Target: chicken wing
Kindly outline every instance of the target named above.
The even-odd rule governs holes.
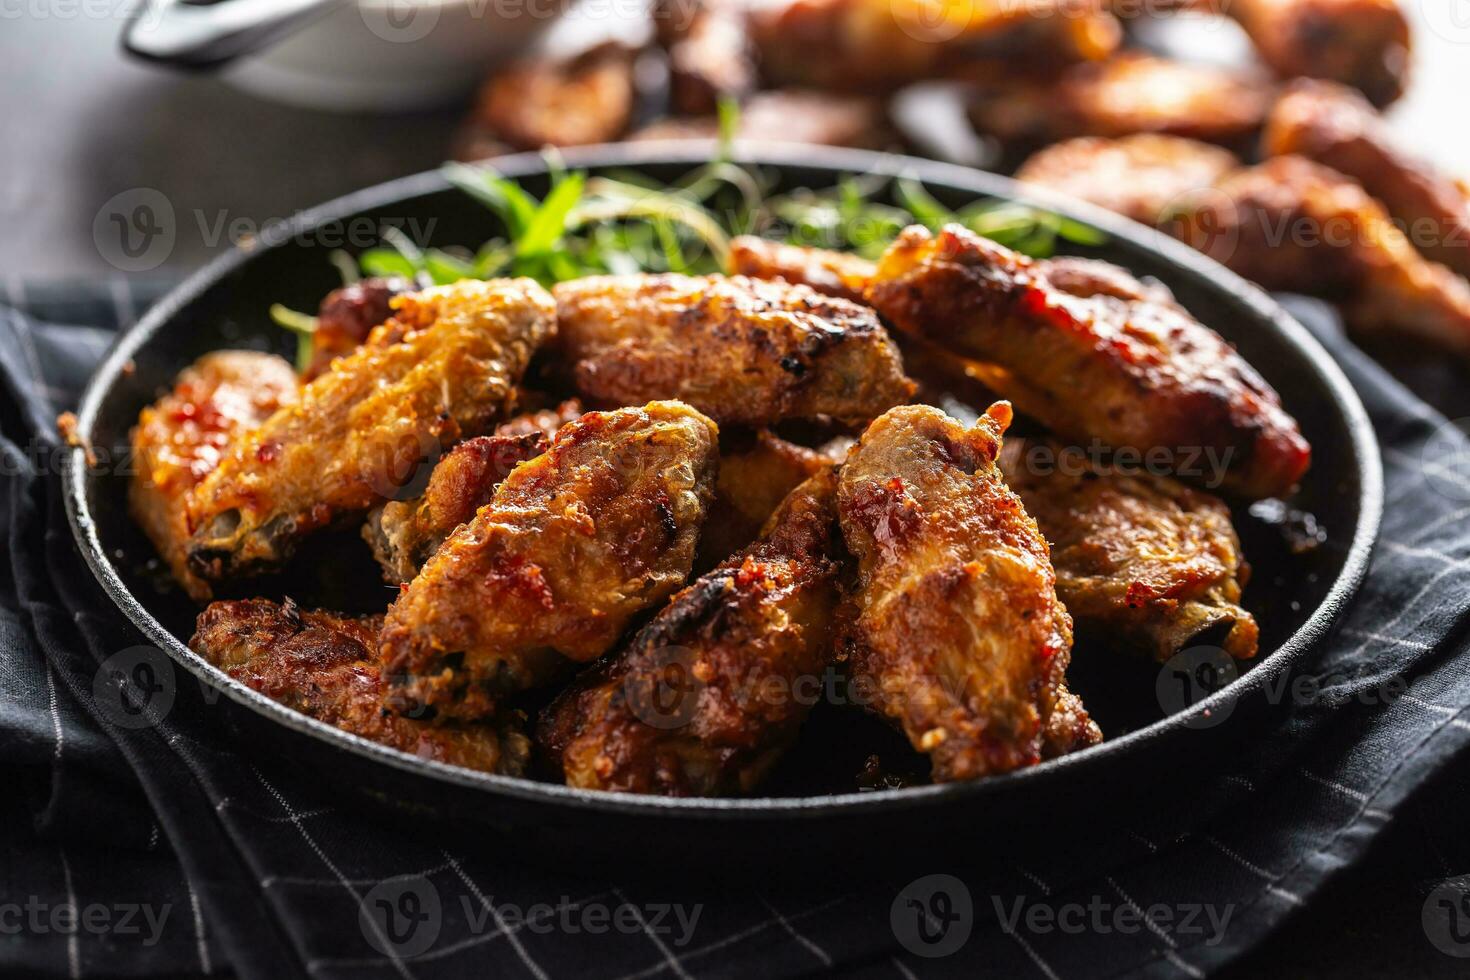
[[[570,786],[680,796],[726,795],[751,792],[794,739],[822,688],[821,675],[835,653],[831,628],[838,597],[837,564],[833,559],[835,473],[829,467],[794,490],[774,513],[761,539],[682,591],[614,658],[581,675],[543,714],[537,739]]]
[[[743,438],[737,436],[724,441],[735,444],[722,446],[717,484],[705,529],[701,537],[695,567],[699,571],[710,569],[750,544],[757,537],[771,515],[793,489],[835,461],[822,452],[794,444],[763,430]]]
[[[734,136],[737,141],[774,141],[889,150],[900,142],[882,100],[860,95],[848,95],[797,89],[756,92],[742,107]],[[661,119],[636,131],[629,140],[714,139],[719,135],[719,120],[713,115]]]
[[[633,115],[637,97],[634,75],[635,50],[611,40],[568,59],[534,58],[517,62],[492,74],[482,86],[476,108],[457,141],[456,158],[476,159],[511,150],[533,150],[548,146],[572,146],[615,141],[625,131]]]
[[[1304,80],[1294,84],[1278,102],[1270,118],[1263,139],[1263,152],[1269,156],[1297,155],[1308,158],[1358,182],[1405,229],[1416,248],[1430,260],[1442,263],[1461,276],[1470,276],[1470,194],[1464,186],[1425,161],[1399,148],[1404,140],[1390,132],[1383,118],[1354,90],[1330,83]]]
[[[1230,345],[1175,304],[1106,294],[1078,296],[1054,285],[1043,266],[953,224],[934,237],[918,226],[906,230],[884,256],[868,297],[890,323],[966,357],[994,366],[983,382],[1067,440],[1083,443],[1095,438],[1116,450],[1167,456],[1177,462],[1207,453],[1224,468],[1225,487],[1251,498],[1288,494],[1307,468],[1311,450],[1275,392]]]
[[[908,84],[966,72],[1044,72],[1069,63],[1106,57],[1118,47],[1122,33],[1116,20],[1100,10],[1096,0],[1036,0],[1030,3],[949,4],[935,0],[798,0],[782,5],[757,5],[749,16],[749,33],[766,84],[885,94]]]
[[[1050,441],[1007,440],[998,462],[1004,481],[1018,496],[1050,544],[1058,596],[1074,620],[1078,633],[1164,661],[1207,636],[1237,659],[1255,655],[1259,630],[1251,614],[1240,606],[1241,592],[1249,574],[1227,506],[1217,498],[1141,467],[1133,471],[1094,467],[1084,454]]]
[[[1071,622],[1058,598],[1045,540],[994,466],[1011,414],[1008,404],[997,403],[969,430],[929,405],[894,408],[870,425],[841,470],[837,508],[844,538],[859,567],[848,655],[853,692],[902,729],[916,749],[930,756],[934,781],[968,780],[1012,770],[1100,741],[1102,735],[1064,683],[1071,647]]]
[[[488,715],[502,696],[535,686],[559,674],[568,660],[586,662],[606,653],[637,614],[662,602],[686,581],[712,493],[717,465],[717,428],[708,418],[678,402],[655,402],[643,407],[589,413],[561,429],[547,452],[515,468],[471,521],[459,527],[405,588],[389,610],[380,642],[384,668],[405,704],[468,720]]]
[[[1251,73],[1206,64],[1175,61],[1139,53],[1127,53],[1105,62],[1080,64],[1047,81],[1008,80],[978,88],[969,106],[969,116],[977,131],[1015,147],[1029,147],[1082,136],[1115,137],[1144,133],[1164,134],[1235,146],[1245,145],[1263,125],[1274,94],[1270,80]]]
[[[355,351],[367,338],[373,329],[388,320],[392,316],[391,298],[410,289],[412,285],[403,280],[392,278],[369,278],[332,291],[321,302],[317,317],[318,325],[312,336],[312,358],[302,378],[308,382],[324,373],[333,361]]]
[[[1169,232],[1266,288],[1320,296],[1341,303],[1349,326],[1360,331],[1416,336],[1463,354],[1470,354],[1470,283],[1444,266],[1424,259],[1383,209],[1359,184],[1334,171],[1300,157],[1282,156],[1234,173],[1180,206],[1165,225]]]
[[[172,391],[142,411],[130,438],[135,469],[129,488],[129,509],[182,589],[197,602],[211,598],[210,585],[190,570],[188,559],[189,530],[184,507],[189,494],[219,463],[233,439],[297,399],[298,383],[293,367],[279,357],[258,352],[225,350],[208,354],[181,372]]]
[[[1284,78],[1304,77],[1331,80],[1355,87],[1379,107],[1395,101],[1404,91],[1410,61],[1411,33],[1398,0],[1215,0],[1248,34],[1262,60]]]
[[[1181,137],[1152,134],[1140,134],[1118,138],[1082,137],[1051,145],[1028,158],[1016,172],[1016,179],[1075,197],[1152,226],[1188,193],[1211,186],[1240,163],[1234,155],[1220,147]]]
[[[190,568],[209,582],[280,563],[306,533],[366,512],[374,505],[399,494],[421,465],[461,439],[484,433],[504,413],[533,350],[556,329],[552,297],[529,279],[484,282],[472,280],[394,298],[395,317],[377,329],[364,346],[303,388],[298,402],[281,409],[236,442],[217,468],[194,490],[188,502]]]
[[[913,387],[903,375],[898,351],[871,309],[798,286],[743,277],[662,275],[595,276],[556,285],[560,349],[574,370],[577,387],[586,398],[606,404],[637,404],[649,399],[677,397],[724,424],[733,423],[762,427],[787,419],[825,416],[857,425],[908,399]]]
[[[876,264],[856,255],[840,251],[792,245],[748,235],[733,238],[730,248],[731,273],[761,279],[780,279],[792,284],[806,285],[820,293],[845,299],[858,303],[865,303],[864,290],[876,271]]]
[[[683,115],[706,115],[715,113],[719,99],[726,98],[740,100],[756,91],[757,79],[746,30],[744,6],[739,0],[656,0],[651,10],[657,39],[667,54],[669,66],[670,106],[674,112]]]
[[[258,599],[213,603],[200,614],[190,648],[240,682],[291,709],[361,737],[419,757],[489,772],[520,776],[529,755],[530,741],[522,731],[524,719],[514,712],[492,724],[456,726],[432,725],[386,711],[382,702],[383,688],[375,652],[382,616],[351,618],[323,611],[302,611],[289,599],[283,604]]]

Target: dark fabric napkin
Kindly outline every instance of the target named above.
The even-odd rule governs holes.
[[[803,885],[735,888],[692,880],[678,888],[596,880],[542,868],[511,843],[433,826],[388,826],[339,790],[228,737],[197,685],[159,656],[147,662],[175,693],[168,712],[143,724],[117,704],[116,671],[137,666],[141,640],[95,585],[71,540],[60,498],[54,418],[73,398],[116,327],[149,299],[113,288],[16,297],[0,316],[0,416],[4,485],[0,518],[0,780],[1,858],[0,973],[22,976],[159,976],[233,972],[245,977],[777,977],[833,969],[880,976],[1203,976],[1239,959],[1313,899],[1335,872],[1357,861],[1415,790],[1470,742],[1470,662],[1464,657],[1470,574],[1470,447],[1461,433],[1344,340],[1318,306],[1299,307],[1361,392],[1384,447],[1388,506],[1374,567],[1341,627],[1303,669],[1325,681],[1321,695],[1281,713],[1199,793],[1177,794],[1161,778],[1151,817],[1102,847],[1017,851],[995,842],[1004,860],[982,872],[932,865],[858,885],[830,883],[816,866]],[[1464,876],[1426,894],[1425,935],[1443,950],[1470,953],[1470,912]],[[1454,789],[1438,796],[1470,813],[1470,794]]]

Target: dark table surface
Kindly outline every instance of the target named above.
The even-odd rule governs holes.
[[[92,238],[93,219],[110,197],[135,188],[156,188],[172,202],[179,223],[176,245],[156,274],[177,275],[195,268],[222,246],[213,231],[234,221],[257,225],[342,193],[440,164],[463,106],[403,115],[338,115],[281,107],[238,92],[216,78],[177,76],[126,62],[115,40],[129,4],[119,1],[107,15],[41,2],[0,7],[0,272],[9,284],[114,273]],[[1463,821],[1467,815],[1437,812],[1431,786],[1425,802],[1385,834],[1367,861],[1347,873],[1258,952],[1230,972],[1234,977],[1465,976],[1470,964],[1440,954],[1429,943],[1419,923],[1423,876],[1470,872],[1436,841],[1438,821]],[[1470,85],[1470,17],[1456,16],[1446,0],[1404,0],[1417,19],[1419,54],[1413,93],[1394,110],[1393,121],[1420,151],[1459,172],[1470,171],[1470,128],[1464,127],[1464,99]],[[1454,416],[1470,412],[1464,370],[1446,366],[1442,384],[1424,394]],[[1470,765],[1461,765],[1444,779],[1470,779]]]

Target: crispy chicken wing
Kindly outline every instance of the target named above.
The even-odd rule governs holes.
[[[935,237],[917,226],[906,230],[884,256],[868,297],[891,324],[994,368],[982,380],[1063,438],[1084,443],[1095,437],[1112,448],[1175,456],[1201,448],[1225,466],[1225,486],[1254,499],[1289,493],[1309,465],[1310,449],[1273,389],[1221,338],[1176,305],[1149,297],[1123,298],[1114,293],[1079,296],[1055,285],[1044,266],[952,224]]]
[[[1470,276],[1470,194],[1464,186],[1425,161],[1400,148],[1404,140],[1390,132],[1383,118],[1354,90],[1326,82],[1304,80],[1294,84],[1276,104],[1263,137],[1263,152],[1269,156],[1296,155],[1311,159],[1358,182],[1406,230],[1413,244],[1429,259],[1443,264],[1462,276]]]
[[[668,56],[670,79],[670,106],[674,112],[684,115],[705,115],[714,113],[721,98],[743,99],[755,91],[757,79],[746,29],[744,5],[740,0],[655,0],[652,11],[656,37]]]
[[[744,235],[732,239],[730,250],[731,273],[761,279],[780,279],[792,284],[806,285],[823,294],[842,298],[858,303],[865,303],[864,290],[876,271],[876,264],[857,255],[833,250],[785,244],[756,236]]]
[[[707,570],[749,545],[791,490],[835,461],[822,452],[794,444],[763,430],[744,437],[734,436],[722,446],[716,492],[709,511],[709,518],[700,540],[695,568],[699,571]]]
[[[312,336],[312,359],[303,376],[303,381],[309,381],[324,373],[333,361],[356,350],[367,338],[373,329],[391,318],[391,298],[410,289],[411,285],[403,280],[391,278],[369,278],[332,291],[321,302],[317,317],[318,325]]]
[[[399,493],[421,465],[461,439],[484,433],[502,416],[533,350],[556,329],[552,297],[529,279],[484,282],[472,280],[394,298],[395,317],[377,329],[365,345],[303,388],[298,402],[281,409],[236,442],[221,463],[192,493],[189,504],[191,570],[211,582],[281,562],[306,533],[364,512]]]
[[[298,383],[293,367],[277,356],[257,352],[224,350],[208,354],[181,372],[172,391],[142,412],[130,438],[136,469],[129,487],[129,508],[180,586],[197,602],[211,598],[210,586],[190,570],[188,560],[189,533],[184,502],[197,484],[213,471],[235,437],[251,429],[297,397]]]
[[[1096,468],[1083,453],[1047,440],[1007,440],[998,462],[1005,482],[1018,496],[1050,544],[1058,594],[1080,633],[1163,661],[1207,636],[1237,658],[1250,658],[1256,653],[1259,629],[1250,613],[1240,606],[1241,592],[1249,573],[1227,507],[1220,499],[1144,469]]]
[[[798,89],[756,92],[742,107],[734,136],[737,141],[773,141],[877,149],[892,149],[899,141],[882,99]],[[713,115],[661,119],[638,130],[629,139],[635,140],[686,139],[715,139],[719,134],[719,120]]]
[[[970,72],[1044,72],[1069,63],[1106,57],[1117,48],[1122,33],[1116,20],[1100,10],[1095,0],[1042,0],[1021,4],[996,3],[954,4],[936,0],[797,0],[780,6],[759,5],[750,13],[749,30],[763,77],[770,84],[809,87],[827,90],[886,93],[915,82]]]
[[[1010,145],[1024,147],[1084,136],[1115,137],[1144,133],[1172,135],[1228,145],[1243,145],[1261,128],[1270,107],[1274,89],[1269,80],[1251,73],[1206,64],[1175,61],[1141,53],[1127,53],[1105,62],[1080,64],[1047,81],[1008,80],[978,88],[968,110],[976,130]]]
[[[1282,156],[1232,174],[1179,208],[1166,225],[1168,231],[1265,288],[1317,295],[1340,302],[1349,325],[1364,332],[1384,331],[1417,336],[1463,354],[1470,354],[1470,283],[1444,266],[1424,259],[1383,209],[1359,184],[1332,170],[1297,156]]]
[[[499,697],[540,684],[559,673],[567,660],[585,662],[606,653],[637,614],[662,602],[684,583],[692,567],[698,536],[712,495],[717,463],[717,428],[708,418],[678,402],[655,402],[643,407],[589,413],[561,429],[547,452],[515,468],[471,521],[459,527],[404,589],[387,614],[380,647],[385,668],[407,705],[426,707],[446,717],[475,718],[488,714]]]
[[[471,438],[453,447],[434,467],[422,497],[391,501],[371,511],[361,531],[389,583],[409,582],[455,529],[472,518],[479,508],[491,502],[496,488],[516,465],[543,453],[561,426],[581,416],[580,403],[570,399],[556,408],[524,413],[496,427],[494,435]]]
[[[1058,598],[1045,540],[994,466],[1010,416],[1010,406],[998,402],[969,430],[929,405],[894,408],[869,426],[841,470],[837,509],[845,542],[859,564],[849,655],[853,690],[902,729],[916,749],[930,756],[934,781],[969,780],[1034,764],[1043,758],[1096,743],[1102,735],[1064,683],[1071,647],[1071,622]]]
[[[838,598],[837,565],[833,558],[835,474],[829,467],[794,490],[774,513],[761,539],[679,593],[617,656],[582,675],[544,712],[537,739],[570,786],[683,797],[750,793],[793,740],[822,687],[821,675],[835,653],[831,627]]]
[[[433,725],[389,712],[382,702],[383,688],[375,652],[382,616],[350,618],[327,612],[299,610],[290,599],[281,604],[262,599],[213,603],[200,614],[190,648],[243,684],[292,709],[351,733],[419,757],[490,772],[520,776],[529,755],[529,740],[521,730],[523,719],[513,713],[493,725]]]
[[[1208,187],[1240,164],[1233,154],[1216,146],[1181,137],[1153,134],[1139,134],[1117,138],[1084,137],[1056,143],[1034,154],[1018,168],[1015,179],[1065,193],[1151,226],[1187,193]]]
[[[534,150],[546,146],[572,146],[615,141],[625,131],[633,115],[637,96],[634,75],[635,51],[620,43],[608,41],[565,60],[540,57],[517,62],[492,74],[481,88],[477,105],[459,138],[455,156],[461,159],[476,159],[508,150]]]
[[[586,398],[606,404],[632,404],[655,398],[680,398],[723,424],[736,423],[759,427],[785,420],[826,416],[857,425],[908,399],[913,387],[903,375],[899,353],[871,309],[799,286],[734,276],[631,275],[590,277],[556,285],[560,348],[574,370],[577,387]]]

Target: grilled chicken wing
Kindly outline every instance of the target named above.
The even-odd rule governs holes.
[[[1152,134],[1140,134],[1113,139],[1088,136],[1056,143],[1034,154],[1017,169],[1016,179],[1076,197],[1152,226],[1188,193],[1211,186],[1240,163],[1234,155],[1219,147],[1182,137]]]
[[[1049,441],[1008,440],[998,461],[1005,482],[1016,493],[1049,542],[1058,596],[1076,623],[1076,631],[1163,661],[1207,635],[1236,658],[1250,658],[1256,653],[1259,629],[1250,613],[1240,606],[1241,592],[1249,573],[1225,503],[1166,476],[1112,469],[1098,471],[1083,454]]]
[[[722,562],[754,541],[771,515],[793,489],[835,461],[822,452],[794,444],[763,430],[743,438],[737,436],[725,441],[735,444],[722,446],[717,484],[706,525],[700,540],[695,569],[702,572]]]
[[[1243,145],[1261,128],[1271,105],[1273,87],[1269,80],[1250,73],[1204,64],[1182,62],[1130,52],[1105,62],[1080,64],[1045,82],[1009,79],[978,89],[969,106],[969,118],[978,131],[1013,146],[1026,147],[1083,136],[1116,137],[1144,133],[1172,135],[1228,145]]]
[[[829,416],[846,423],[861,424],[908,398],[913,388],[903,374],[898,351],[870,308],[819,294],[805,287],[741,277],[661,275],[595,276],[556,285],[561,350],[574,369],[577,387],[586,398],[608,404],[634,404],[657,398],[680,398],[722,424],[735,423],[761,427],[786,419]]]
[[[303,388],[297,403],[280,409],[242,439],[189,497],[190,568],[203,578],[213,581],[281,562],[305,534],[344,518],[359,515],[402,490],[421,464],[461,439],[483,433],[504,413],[533,350],[556,329],[552,298],[530,279],[483,282],[471,280],[395,298],[395,317],[377,329],[365,345]]]
[[[400,279],[386,278],[369,278],[332,291],[321,302],[317,316],[318,324],[312,336],[312,359],[303,376],[303,381],[309,381],[324,373],[333,361],[355,351],[367,338],[373,329],[391,317],[391,298],[410,289],[410,284]]]
[[[1365,332],[1382,331],[1417,336],[1464,354],[1470,354],[1470,283],[1444,266],[1424,259],[1383,209],[1359,184],[1334,171],[1300,157],[1282,156],[1232,174],[1177,210],[1166,226],[1170,232],[1244,276],[1269,289],[1306,293],[1341,302],[1348,325]]]
[[[1465,186],[1400,147],[1403,140],[1391,133],[1382,117],[1354,90],[1330,83],[1304,80],[1294,84],[1276,104],[1263,137],[1263,152],[1269,156],[1297,155],[1313,160],[1359,183],[1405,229],[1416,248],[1430,260],[1440,262],[1462,276],[1470,276],[1470,195]]]
[[[406,705],[427,707],[446,717],[477,718],[488,714],[499,697],[537,685],[558,674],[567,660],[586,662],[608,651],[636,614],[659,603],[683,584],[691,569],[699,533],[712,494],[717,463],[717,428],[706,417],[678,402],[654,402],[644,407],[589,413],[561,429],[547,452],[515,468],[471,521],[457,529],[402,592],[388,612],[380,646],[384,664]]]
[[[795,489],[773,514],[761,539],[685,589],[615,657],[581,676],[545,711],[537,738],[570,786],[680,796],[724,795],[750,792],[792,742],[821,689],[821,675],[835,654],[831,626],[838,599],[837,565],[833,558],[835,473],[830,467]]]
[[[971,72],[1043,72],[1078,61],[1105,58],[1117,48],[1121,37],[1119,24],[1092,0],[1040,0],[1025,4],[950,4],[928,0],[798,0],[784,5],[756,7],[750,14],[749,31],[761,71],[768,84],[810,87],[826,90],[886,93],[911,83]]]
[[[571,146],[614,141],[625,131],[633,115],[637,96],[634,75],[635,51],[617,42],[606,42],[565,60],[538,58],[520,61],[492,74],[483,84],[475,110],[459,138],[455,156],[461,159],[478,159],[511,149],[533,150],[548,146]]]
[[[893,408],[869,427],[841,470],[837,509],[845,542],[859,564],[849,653],[852,688],[904,731],[914,747],[930,756],[934,781],[969,780],[1034,764],[1040,759],[1096,743],[1102,737],[1064,681],[1071,648],[1071,622],[1058,598],[1045,540],[994,466],[1010,416],[1010,406],[998,402],[969,430],[929,405]]]
[[[382,616],[350,618],[327,612],[299,610],[290,599],[281,605],[264,599],[212,603],[199,617],[190,648],[235,679],[291,709],[361,737],[419,757],[484,771],[520,776],[529,755],[529,740],[521,730],[523,719],[512,715],[492,725],[455,726],[431,725],[386,711],[382,702],[383,688],[375,652]]]
[[[293,368],[279,357],[258,352],[225,350],[208,354],[181,372],[172,391],[142,411],[130,438],[136,470],[129,487],[129,508],[180,586],[197,602],[211,598],[211,587],[188,568],[189,531],[184,506],[191,491],[217,466],[233,440],[297,398],[298,382]]]
[[[1411,42],[1410,27],[1397,0],[1212,0],[1241,25],[1254,44],[1262,60],[1284,78],[1304,77],[1331,80],[1355,87],[1377,105],[1384,106],[1403,94],[1408,70]]]
[[[496,427],[494,435],[476,437],[459,443],[435,465],[422,496],[402,501],[391,501],[371,511],[361,531],[390,583],[409,582],[456,528],[472,519],[479,508],[492,501],[496,488],[518,464],[543,453],[561,426],[581,416],[580,403],[570,399],[556,408],[524,413]]]
[[[734,137],[738,141],[774,141],[888,150],[901,142],[890,121],[883,101],[877,98],[797,89],[759,91],[742,106]],[[720,123],[715,115],[660,119],[632,133],[629,140],[715,139],[719,134]]]
[[[651,9],[656,37],[666,52],[669,65],[670,107],[680,115],[706,115],[715,113],[719,100],[725,98],[742,99],[756,91],[757,79],[745,23],[744,5],[738,0],[656,0]]]
[[[935,237],[917,226],[906,230],[884,256],[868,297],[889,322],[962,355],[995,367],[982,380],[1065,439],[1084,442],[1096,437],[1113,449],[1180,454],[1193,446],[1212,453],[1225,467],[1225,486],[1247,497],[1258,498],[1289,493],[1309,465],[1310,449],[1274,391],[1223,339],[1173,304],[1106,294],[1078,296],[1054,285],[1043,266],[952,224]]]
[[[864,290],[876,271],[875,264],[857,255],[839,251],[786,244],[745,234],[732,240],[730,248],[731,273],[761,279],[780,279],[792,284],[806,285],[823,294],[842,298],[858,303],[865,303]]]

